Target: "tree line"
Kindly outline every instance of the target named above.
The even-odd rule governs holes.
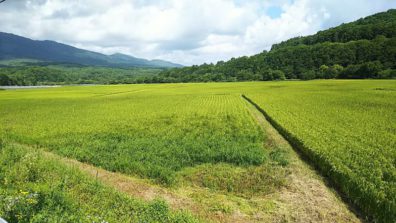
[[[0,86],[15,85],[25,86],[29,85],[33,86],[38,85],[72,84],[119,84],[142,83],[144,79],[156,76],[162,69],[146,68],[125,68],[127,69],[104,67],[88,67],[82,66],[78,67],[58,66],[42,66],[30,65],[28,66],[6,67],[0,67]]]

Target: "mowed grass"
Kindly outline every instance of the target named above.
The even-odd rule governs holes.
[[[274,121],[282,132],[327,176],[355,204],[366,214],[381,222],[393,222],[396,218],[396,81],[321,81],[267,84],[265,88],[246,94],[246,96],[260,106]]]
[[[197,88],[189,89],[190,85],[132,85],[127,86],[67,87],[55,89],[47,89],[12,91],[3,91],[0,97],[0,128],[4,135],[11,140],[16,142],[44,147],[59,154],[96,165],[110,170],[152,178],[164,184],[172,184],[175,180],[175,173],[186,167],[191,167],[199,164],[224,162],[241,166],[262,164],[267,156],[262,147],[263,137],[262,131],[249,113],[244,100],[237,94],[206,93],[204,89]]]

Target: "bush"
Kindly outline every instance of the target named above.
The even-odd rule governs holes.
[[[372,62],[368,62],[361,65],[359,71],[360,74],[363,75],[363,78],[374,78],[378,77],[379,72],[381,71],[383,67],[381,63],[382,62],[376,61]]]
[[[304,80],[310,80],[315,79],[315,72],[312,70],[308,70],[310,71],[306,71],[301,75],[301,79]]]
[[[319,69],[317,76],[317,78],[322,78],[329,79],[338,78],[343,71],[344,69],[344,67],[338,64],[336,64],[330,67],[326,65],[322,65]]]
[[[11,85],[11,79],[5,74],[0,74],[0,86],[6,86]]]
[[[396,78],[396,70],[394,69],[385,69],[387,70],[380,71],[378,74],[378,78],[382,79],[395,78]]]
[[[272,71],[272,74],[273,80],[285,80],[286,78],[284,72],[280,70],[276,70]]]
[[[279,70],[276,70],[268,69],[264,71],[261,74],[262,77],[260,78],[263,80],[284,80],[286,79],[285,74],[283,71]]]

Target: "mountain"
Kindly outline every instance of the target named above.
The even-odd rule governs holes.
[[[310,36],[293,38],[278,44],[274,44],[269,52],[265,51],[256,55],[248,57],[233,58],[226,62],[221,61],[216,64],[206,64],[163,71],[158,77],[163,82],[189,82],[212,81],[236,81],[259,80],[290,79],[344,78],[396,78],[396,9],[391,9],[359,20],[322,31]]]
[[[90,51],[81,49],[64,44],[53,41],[47,41],[49,40],[41,41],[33,40],[12,34],[0,32],[0,60],[7,60],[22,59],[37,60],[47,62],[68,63],[95,66],[122,67],[147,67],[156,68],[181,67],[182,65],[160,60],[148,60],[134,57],[122,54],[105,55],[100,53]]]

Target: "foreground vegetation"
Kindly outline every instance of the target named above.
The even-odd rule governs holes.
[[[73,168],[60,163],[59,159],[47,156],[42,152],[33,150],[17,145],[5,145],[3,142],[0,146],[0,216],[11,223],[44,222],[199,222],[188,214],[180,212],[172,212],[164,202],[159,200],[147,203],[130,198],[103,185]]]
[[[39,147],[107,169],[152,179],[165,185],[189,184],[239,196],[254,196],[271,193],[284,185],[284,178],[271,179],[271,175],[281,176],[284,171],[272,169],[271,165],[285,166],[288,162],[281,152],[262,148],[266,139],[256,121],[251,115],[241,93],[266,112],[281,132],[325,175],[367,216],[378,222],[389,222],[395,218],[396,191],[395,148],[396,110],[394,101],[396,89],[395,80],[359,81],[328,81],[189,84],[139,85],[68,87],[52,89],[20,90],[0,91],[0,135],[6,140]],[[262,182],[269,188],[263,188],[256,182]]]

